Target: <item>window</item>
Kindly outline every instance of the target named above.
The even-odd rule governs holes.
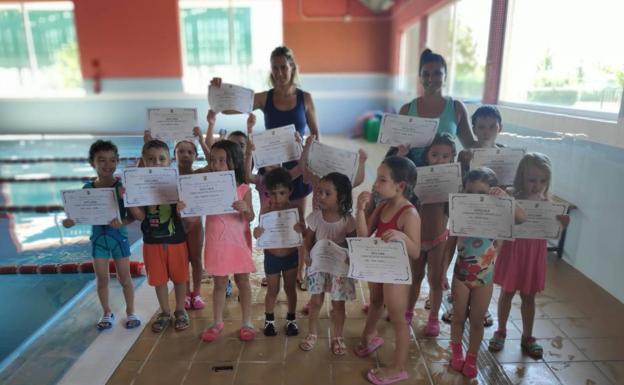
[[[534,0],[511,0],[508,7],[507,27],[500,97],[502,101],[562,108],[566,110],[579,110],[585,115],[589,113],[615,114],[619,111],[624,81],[624,52],[621,48],[617,34],[624,8],[624,2],[609,0],[596,0],[590,3],[561,0],[538,1]]]
[[[40,94],[56,94],[60,91],[79,94],[83,93],[73,16],[73,2],[47,2],[43,3],[0,3],[0,85],[0,96],[14,96]]]
[[[435,52],[443,55],[447,62],[448,70],[446,85],[446,92],[456,98],[460,98],[481,100],[483,95],[485,76],[485,67],[487,55],[491,8],[491,0],[460,0],[444,7],[429,15],[427,27],[427,46]]]
[[[219,76],[229,83],[234,83],[257,89],[265,88],[270,68],[269,61],[270,53],[274,48],[282,44],[281,0],[233,0],[228,1],[210,0],[180,1],[181,30],[183,53],[184,77],[184,89],[189,92],[204,93],[212,77]]]
[[[420,23],[417,22],[405,30],[401,35],[400,50],[400,56],[399,81],[398,88],[399,90],[408,92],[416,90],[418,83],[419,74],[418,72],[420,52]]]

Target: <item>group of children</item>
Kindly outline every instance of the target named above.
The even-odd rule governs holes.
[[[542,240],[519,239],[507,241],[469,237],[448,237],[448,203],[419,204],[414,192],[417,176],[416,165],[405,156],[407,148],[402,146],[379,165],[371,192],[361,192],[353,209],[352,188],[363,182],[366,154],[361,150],[359,169],[352,183],[345,175],[333,172],[319,178],[306,169],[306,161],[313,137],[307,138],[299,166],[288,170],[278,165],[262,168],[254,175],[252,158],[253,144],[249,139],[256,119],[251,113],[247,121],[247,134],[237,130],[226,139],[213,142],[216,113],[208,113],[208,132],[204,140],[198,128],[193,129],[208,160],[208,166],[193,171],[192,166],[199,153],[192,141],[179,141],[174,148],[179,174],[233,170],[237,181],[237,201],[232,204],[237,213],[207,216],[203,229],[200,218],[181,218],[179,212],[185,208],[185,202],[123,209],[123,186],[113,175],[120,159],[113,143],[99,140],[91,146],[89,160],[98,177],[84,188],[117,187],[122,222],[116,220],[107,226],[94,226],[92,239],[99,294],[104,313],[97,325],[99,329],[111,328],[114,319],[108,303],[108,257],[114,258],[127,305],[126,328],[137,327],[140,322],[133,309],[132,283],[128,271],[129,248],[124,225],[134,220],[140,221],[144,244],[143,255],[150,285],[155,287],[161,310],[151,326],[153,332],[162,332],[173,321],[176,331],[190,327],[187,310],[204,308],[200,293],[203,249],[203,270],[213,277],[213,322],[201,335],[205,342],[215,341],[224,330],[223,313],[228,278],[232,275],[237,286],[242,313],[240,340],[249,341],[255,338],[256,330],[251,321],[251,298],[250,273],[254,272],[251,235],[258,239],[264,231],[263,227],[249,228],[255,216],[249,184],[255,184],[260,196],[260,215],[295,207],[291,199],[294,178],[301,176],[313,186],[313,212],[294,226],[293,230],[303,235],[303,254],[296,248],[264,249],[264,268],[268,285],[265,300],[264,335],[278,335],[274,309],[282,278],[288,303],[284,332],[289,336],[299,335],[296,317],[297,296],[296,285],[298,265],[311,265],[310,253],[316,242],[327,239],[344,246],[348,237],[379,237],[384,241],[403,240],[406,246],[413,272],[413,285],[370,283],[366,322],[360,341],[352,350],[357,356],[364,357],[371,354],[385,343],[377,334],[376,325],[386,309],[395,334],[393,362],[386,367],[369,371],[366,377],[375,384],[387,384],[407,379],[406,365],[409,345],[409,328],[422,281],[427,275],[430,286],[430,315],[424,331],[427,336],[436,337],[440,332],[439,316],[447,270],[456,248],[458,257],[454,269],[452,286],[453,312],[446,317],[451,319],[451,367],[469,377],[477,375],[476,359],[494,283],[502,286],[498,309],[498,328],[489,344],[490,350],[500,350],[504,346],[507,322],[514,293],[521,292],[523,326],[522,347],[531,357],[540,358],[543,350],[532,335],[536,294],[544,289],[546,262],[546,243]],[[347,352],[343,331],[346,316],[345,301],[355,300],[355,280],[316,271],[305,278],[311,298],[305,309],[309,312],[309,328],[299,345],[302,351],[312,350],[317,342],[319,313],[327,292],[331,297],[332,353],[342,356]],[[520,162],[511,194],[516,198],[540,201],[548,200],[552,164],[544,154],[528,153]],[[498,185],[495,173],[487,168],[470,169],[471,152],[468,148],[457,156],[464,170],[463,192],[499,196],[508,194]],[[471,116],[478,147],[495,147],[497,134],[502,130],[501,115],[494,106],[482,106]],[[455,142],[449,134],[440,134],[423,152],[424,165],[437,165],[456,161]],[[152,139],[147,132],[140,162],[146,167],[167,167],[172,164],[167,143]],[[470,320],[470,341],[465,358],[461,343],[466,317]],[[171,315],[167,286],[169,279],[174,283],[175,311]],[[518,208],[514,219],[520,224],[524,219],[524,213]],[[562,225],[567,225],[568,216],[559,216]],[[74,224],[67,218],[63,224],[68,227]],[[189,280],[189,260],[193,274]]]

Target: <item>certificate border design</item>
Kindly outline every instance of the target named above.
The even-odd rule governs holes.
[[[237,200],[238,196],[237,196],[235,175],[234,171],[231,170],[227,171],[223,171],[211,172],[195,174],[182,175],[178,175],[178,183],[177,181],[178,189],[178,194],[180,201],[182,197],[183,186],[179,181],[185,177],[189,177],[191,178],[196,175],[209,174],[222,174],[222,175],[230,178],[234,186],[235,201]],[[229,212],[209,214],[202,214],[188,213],[185,208],[181,213],[183,218],[190,217],[196,217],[216,215],[229,214],[233,214],[237,212],[237,211],[233,209]]]
[[[514,235],[514,239],[539,239],[552,240],[556,240],[560,239],[562,231],[561,225],[558,226],[556,235],[550,238],[550,234],[545,234],[543,238],[535,238],[531,237],[529,238],[522,236],[515,236],[516,230],[518,226],[522,226],[522,224],[516,225],[514,223],[513,229]],[[538,203],[540,204],[547,203],[553,206],[559,207],[562,209],[560,214],[555,215],[565,215],[568,209],[568,205],[566,204],[547,201],[542,201],[520,200],[515,200],[517,205],[519,201],[526,202]]]
[[[287,215],[295,215],[296,219],[297,219],[296,224],[299,219],[299,214],[297,208],[290,208],[292,209],[279,210],[270,212],[260,215],[259,222],[258,221],[259,226],[264,227],[262,220],[265,215],[273,213],[283,212]],[[256,241],[256,246],[265,249],[284,248],[295,247],[299,247],[303,242],[303,238],[301,233],[296,232],[299,239],[297,244],[289,245],[281,245],[277,247],[265,247],[261,245],[259,241],[263,237],[259,237]]]
[[[147,121],[150,132],[152,131],[152,127],[150,121],[151,111],[169,110],[184,111],[193,111],[194,127],[198,125],[197,116],[198,116],[197,112],[197,108],[189,108],[167,107],[149,107],[146,109]],[[156,137],[154,138],[167,141],[171,140],[175,141],[184,140],[191,140],[195,141],[195,138],[192,133],[184,136],[177,136],[173,137],[169,136],[161,136]]]
[[[72,219],[69,214],[66,208],[68,201],[66,196],[79,192],[83,192],[86,190],[96,190],[103,193],[108,192],[112,193],[112,199],[113,205],[115,212],[115,219],[122,220],[119,209],[118,200],[117,190],[114,186],[109,188],[91,188],[75,189],[61,190],[61,195],[64,207],[63,208],[67,218]],[[76,224],[86,225],[99,226],[97,225],[88,223],[76,222]]]
[[[450,193],[448,194],[457,193],[461,193],[462,185],[461,164],[457,162],[452,162],[454,163],[442,164],[438,165],[428,166],[417,167],[417,171],[420,169],[433,168],[437,168],[441,169],[446,168],[450,168],[452,166],[456,167],[456,175],[459,179],[458,191]],[[423,204],[431,204],[446,203],[450,202],[448,196],[446,201],[432,202],[420,202]],[[420,199],[417,193],[416,188],[418,184],[418,179],[417,183],[414,187],[414,194]],[[421,172],[417,172],[418,175],[421,176]],[[430,172],[425,174],[431,174]]]
[[[403,244],[402,252],[404,256],[408,259],[408,265],[405,272],[407,278],[399,278],[391,282],[387,282],[367,281],[362,274],[356,274],[354,268],[355,268],[351,262],[352,258],[350,257],[353,250],[352,242],[356,242],[358,243],[364,241],[362,240],[376,239],[380,242],[385,242],[381,238],[353,237],[349,237],[351,238],[346,238],[348,247],[349,262],[350,260],[348,277],[369,282],[377,283],[400,284],[411,284],[410,281],[414,278],[411,275],[411,270],[409,262],[409,256],[407,253],[406,247],[403,241],[390,241],[393,242],[399,242]]]
[[[170,167],[134,167],[130,168],[123,169],[122,176],[122,182],[125,187],[127,185],[126,181],[128,173],[132,173],[139,172],[142,170],[153,168],[156,168],[164,170],[171,170],[176,176],[176,191],[178,187],[177,184],[177,180],[178,172],[176,168]],[[137,197],[131,201],[128,196],[128,190],[126,187],[126,192],[124,195],[124,205],[127,207],[138,207],[142,205],[135,205]],[[153,205],[166,204],[172,204],[177,202],[166,202],[162,203],[158,203]],[[178,200],[179,198],[179,192],[178,194]]]
[[[313,141],[308,156],[306,164],[312,173],[320,177],[324,177],[326,175],[319,175],[316,170],[313,169],[311,159],[314,152],[314,148],[318,146],[328,148],[333,151],[346,152],[351,154],[355,154],[354,162],[352,166],[352,172],[350,176],[345,174],[352,183],[357,173],[358,166],[359,160],[359,153],[346,150],[338,148],[324,144],[317,141]]]
[[[449,221],[451,221],[451,233],[455,236],[467,237],[472,235],[463,234],[459,234],[455,229],[455,221],[452,221],[451,218],[450,213],[453,207],[454,202],[456,198],[461,198],[473,196],[478,195],[486,195],[484,194],[467,194],[463,193],[461,194],[451,194],[449,202]],[[500,237],[481,237],[484,238],[488,238],[504,240],[513,240],[513,227],[514,223],[513,219],[513,215],[515,207],[515,201],[513,197],[505,198],[497,197],[502,201],[510,202],[511,206],[512,216],[512,221],[509,228],[508,236],[498,233],[497,235]]]
[[[384,113],[381,120],[380,125],[379,133],[377,143],[387,145],[396,145],[391,143],[390,142],[390,138],[386,135],[384,138],[382,127],[383,129],[384,123],[388,117],[399,117],[399,119],[403,119],[406,117],[411,118],[415,118],[421,120],[427,120],[436,122],[435,126],[433,130],[434,132],[429,143],[424,146],[425,147],[429,145],[433,140],[437,131],[439,124],[439,118],[426,118],[414,116],[388,113]],[[400,144],[411,145],[411,143],[402,143]]]

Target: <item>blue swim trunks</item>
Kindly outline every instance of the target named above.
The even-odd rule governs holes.
[[[264,251],[264,264],[265,274],[269,275],[274,274],[278,274],[282,272],[296,268],[298,265],[298,252],[296,249],[290,254],[286,256],[280,257],[274,255],[266,249]]]
[[[92,254],[93,258],[111,258],[116,259],[124,257],[128,257],[131,256],[129,242],[127,235],[127,231],[121,231],[121,229],[115,229],[109,226],[93,226],[93,232],[91,237],[92,247]],[[124,226],[122,230],[126,230]]]

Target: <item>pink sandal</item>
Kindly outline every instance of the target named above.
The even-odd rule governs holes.
[[[384,343],[384,339],[378,336],[374,336],[370,341],[367,346],[364,347],[361,342],[354,348],[354,353],[359,357],[365,357],[371,354],[381,347]]]
[[[379,377],[379,374],[376,369],[371,369],[367,374],[367,379],[372,383],[376,385],[387,385],[406,380],[408,379],[408,375],[406,371],[402,371],[395,375],[383,378]]]
[[[201,337],[203,341],[209,343],[215,341],[219,336],[223,330],[224,329],[224,325],[223,321],[213,325],[207,329],[203,332]]]
[[[251,341],[255,339],[256,331],[254,327],[252,326],[245,325],[240,329],[239,336],[240,340],[246,342]]]

